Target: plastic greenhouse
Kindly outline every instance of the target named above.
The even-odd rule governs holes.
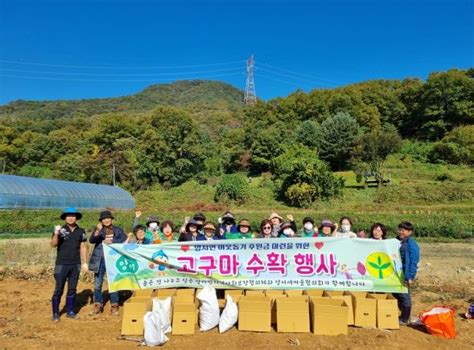
[[[135,207],[135,202],[130,193],[118,187],[58,180],[42,179],[28,177],[9,175],[0,175],[0,208],[4,209],[11,208],[29,208],[34,209],[75,207],[85,209],[102,209],[106,208],[123,209],[131,209]]]

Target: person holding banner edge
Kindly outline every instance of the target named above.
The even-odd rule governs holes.
[[[405,281],[405,285],[408,289],[408,293],[393,293],[393,295],[398,301],[398,306],[401,313],[399,321],[400,325],[408,325],[410,321],[411,307],[411,288],[417,272],[420,255],[419,247],[415,240],[411,236],[414,231],[413,225],[410,222],[404,221],[398,225],[398,235],[397,239],[401,241],[400,250],[400,254]]]

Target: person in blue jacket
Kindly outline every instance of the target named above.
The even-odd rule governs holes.
[[[415,240],[411,236],[414,231],[413,225],[409,222],[403,221],[398,226],[398,238],[401,242],[400,251],[400,255],[402,262],[402,266],[406,285],[408,289],[408,293],[393,293],[394,297],[398,300],[398,306],[401,312],[400,320],[400,325],[407,325],[409,322],[411,311],[411,287],[416,276],[420,255],[419,247]]]
[[[239,230],[236,224],[234,216],[231,212],[225,212],[221,219],[220,217],[219,220],[219,224],[217,228],[216,237],[218,239],[231,239],[233,234],[237,234]]]
[[[106,273],[105,261],[103,253],[103,244],[122,243],[127,240],[127,236],[121,228],[113,225],[113,221],[114,217],[110,211],[107,210],[100,213],[99,222],[89,240],[90,243],[95,244],[89,263],[89,270],[94,272],[94,307],[90,314],[91,316],[96,315],[102,312],[104,303],[102,292],[103,279]],[[117,292],[109,293],[111,305],[111,315],[115,316],[119,316],[119,297]]]

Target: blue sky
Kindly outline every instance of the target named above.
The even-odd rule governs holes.
[[[264,99],[286,95],[298,88],[305,89],[332,87],[372,79],[398,79],[408,77],[426,78],[430,72],[474,66],[474,17],[473,1],[450,0],[386,1],[381,0],[289,1],[207,1],[81,0],[0,0],[0,104],[18,99],[31,100],[72,99],[128,95],[139,91],[151,84],[189,78],[208,78],[226,81],[243,90],[245,83],[245,59],[253,52],[256,62],[255,80],[257,95]]]

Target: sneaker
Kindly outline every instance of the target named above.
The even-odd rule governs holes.
[[[89,316],[94,316],[99,314],[103,311],[102,306],[102,305],[98,303],[94,303],[94,304],[93,308],[89,314]]]
[[[112,303],[111,308],[110,314],[113,316],[119,316],[119,305],[117,304],[113,304]]]
[[[79,317],[74,311],[70,311],[68,312],[67,312],[66,316],[71,319],[79,319]]]
[[[407,326],[409,325],[409,321],[407,320],[401,320],[400,318],[399,323],[399,325],[402,326]]]
[[[59,314],[53,314],[53,316],[52,321],[55,322],[59,322]]]

